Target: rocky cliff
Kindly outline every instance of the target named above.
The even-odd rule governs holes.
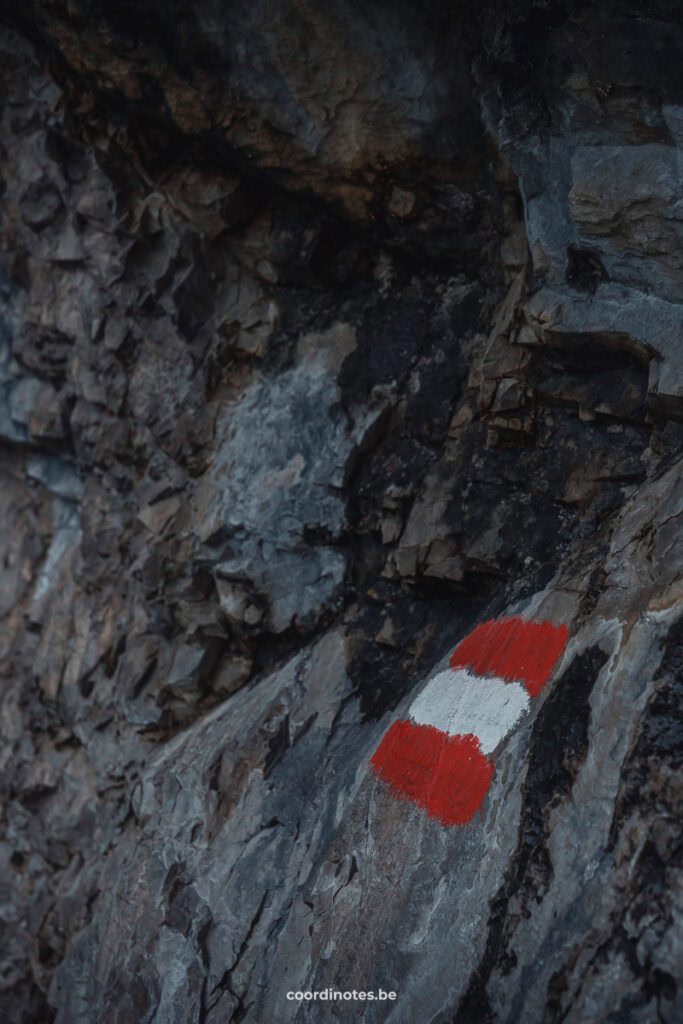
[[[675,0],[486,0],[478,4],[282,0],[0,1],[0,479],[0,1012],[10,1024],[211,1024],[338,1020],[373,1022],[672,1022],[683,1019],[680,859],[683,432],[683,14]],[[413,801],[399,799],[368,764],[383,737],[476,625],[503,617],[565,625],[568,641],[528,714],[495,749],[487,795],[468,824],[446,825]],[[303,1002],[288,991],[395,990],[392,1002]]]

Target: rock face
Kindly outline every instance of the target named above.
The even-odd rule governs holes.
[[[367,1022],[672,1022],[683,1017],[680,859],[681,763],[683,324],[683,19],[677,2],[515,0],[509,4],[222,2],[109,4],[100,0],[1,2],[0,270],[0,780],[0,1010],[11,1024],[171,1024],[352,1019]],[[398,801],[367,765],[382,737],[477,622],[512,615],[567,625],[569,643],[529,714],[496,749],[491,787],[470,825],[446,827],[410,802]],[[396,1001],[304,1004],[286,993],[327,989],[396,991]]]

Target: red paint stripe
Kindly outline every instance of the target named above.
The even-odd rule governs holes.
[[[493,760],[489,761],[480,750],[478,741],[472,736],[449,736],[431,726],[416,725],[407,721],[396,721],[386,732],[370,762],[371,767],[379,777],[389,784],[395,796],[409,800],[426,809],[429,816],[448,826],[467,824],[481,804],[493,774]]]
[[[533,622],[515,616],[480,623],[456,648],[450,659],[450,666],[454,669],[467,667],[480,675],[496,675],[508,681],[518,681],[524,684],[531,697],[535,697],[544,685],[567,642],[567,629],[565,625],[555,626],[549,622]]]

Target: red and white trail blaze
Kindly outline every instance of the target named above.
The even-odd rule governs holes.
[[[412,801],[445,826],[468,823],[482,803],[494,771],[492,752],[528,711],[531,699],[537,696],[549,677],[567,642],[567,626],[510,617],[480,623],[456,648],[449,661],[449,668],[433,677],[409,707],[409,719],[394,722],[383,737],[369,764],[378,777],[387,782],[396,797]]]

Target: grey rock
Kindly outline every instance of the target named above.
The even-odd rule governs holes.
[[[20,208],[22,217],[26,224],[37,231],[53,223],[63,208],[62,200],[58,191],[50,181],[38,182],[30,184],[20,200]]]
[[[681,494],[681,13],[674,2],[588,4],[518,0],[504,5],[232,3],[118,5],[38,0],[25,8],[0,4],[0,175],[0,762],[0,1016],[15,1024],[210,1024],[350,1019],[367,1022],[677,1021],[682,1015],[680,902]],[[397,800],[368,764],[382,737],[475,625],[507,614],[567,624],[569,644],[527,717],[495,748],[493,781],[468,825],[445,827],[412,802]],[[288,991],[395,989],[396,1001],[295,1000]]]
[[[361,423],[354,429],[340,409],[333,408],[338,400],[335,373],[356,344],[350,326],[336,323],[327,333],[307,335],[300,340],[298,365],[271,381],[257,381],[233,407],[228,407],[217,426],[216,454],[210,474],[199,489],[195,516],[197,536],[206,543],[219,536],[225,539],[232,553],[216,562],[216,571],[222,604],[233,621],[243,620],[252,606],[243,607],[248,598],[241,584],[246,582],[267,602],[270,626],[278,634],[295,623],[307,626],[317,619],[323,607],[338,593],[345,571],[344,553],[329,546],[307,544],[307,534],[322,530],[331,541],[339,540],[344,523],[344,501],[338,496],[344,484],[345,468],[354,448],[361,444],[368,425]]]
[[[79,502],[83,496],[84,490],[83,483],[74,468],[55,456],[37,455],[32,456],[27,462],[26,469],[27,476],[41,483],[51,492],[68,501]]]
[[[28,376],[19,380],[11,391],[9,398],[10,415],[14,422],[26,429],[33,439],[59,440],[65,437],[65,429],[63,404],[57,391],[51,384]]]

